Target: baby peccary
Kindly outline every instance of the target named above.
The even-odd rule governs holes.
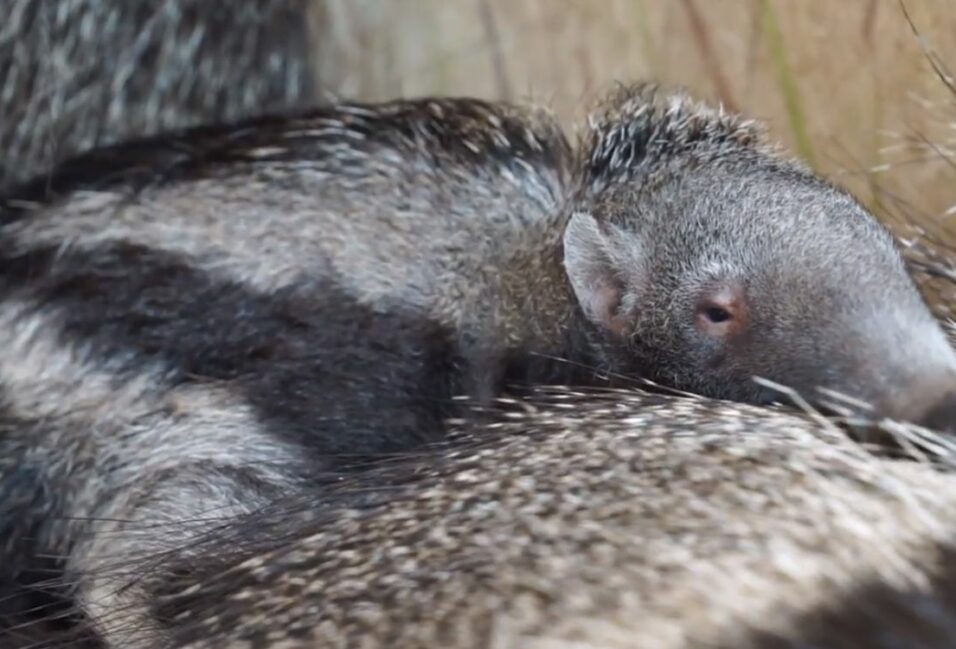
[[[346,104],[287,120],[265,120],[103,151],[65,166],[53,180],[26,187],[10,201],[10,223],[0,231],[6,256],[40,247],[90,253],[109,242],[124,242],[183,256],[197,266],[269,293],[319,275],[335,278],[349,294],[377,311],[412,309],[456,332],[468,361],[471,395],[488,399],[508,381],[590,381],[598,374],[644,378],[709,396],[761,403],[780,396],[753,376],[788,386],[814,400],[822,387],[871,404],[878,414],[947,429],[956,418],[956,357],[910,279],[890,234],[850,196],[821,180],[771,146],[753,123],[649,84],[612,92],[592,118],[576,151],[551,119],[541,113],[473,100],[420,100],[371,105]],[[27,262],[21,282],[48,271]],[[597,370],[574,377],[571,368]]]
[[[237,523],[177,558],[175,551],[141,573],[149,598],[107,615],[104,626],[110,647],[316,649],[321,647],[489,649],[493,648],[712,649],[776,649],[787,647],[842,649],[950,648],[956,623],[956,481],[949,456],[941,465],[875,457],[838,433],[799,415],[724,402],[631,394],[586,395],[558,391],[491,427],[466,430],[457,450],[383,468],[377,491],[355,483],[324,492],[319,501],[338,500],[342,506],[329,510],[302,501]]]

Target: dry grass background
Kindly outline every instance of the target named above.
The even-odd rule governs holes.
[[[696,93],[765,120],[777,138],[827,176],[850,188],[862,201],[892,219],[902,212],[956,234],[956,168],[951,147],[956,146],[956,100],[935,71],[897,0],[322,0],[318,22],[322,30],[318,67],[322,83],[332,94],[351,98],[376,99],[427,94],[458,94],[546,103],[569,125],[579,122],[591,99],[614,82],[650,78],[687,86]],[[906,0],[905,9],[925,42],[944,61],[956,61],[956,0]]]

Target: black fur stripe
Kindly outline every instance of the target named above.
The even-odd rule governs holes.
[[[137,245],[115,243],[91,250],[60,253],[52,248],[0,256],[0,300],[14,296],[54,317],[63,344],[78,344],[94,358],[113,359],[131,378],[148,362],[161,362],[174,382],[225,381],[253,404],[266,427],[284,440],[299,442],[325,462],[332,456],[368,456],[405,450],[437,435],[441,419],[450,412],[460,362],[449,332],[415,313],[375,313],[337,289],[332,282],[304,280],[301,286],[263,295],[236,281],[217,278],[189,264],[187,259]]]

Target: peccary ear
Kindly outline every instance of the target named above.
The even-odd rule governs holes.
[[[613,243],[609,235],[592,215],[577,211],[571,217],[565,229],[563,240],[565,269],[576,297],[586,316],[592,321],[615,335],[623,333],[625,322],[619,311],[624,289],[615,258]]]

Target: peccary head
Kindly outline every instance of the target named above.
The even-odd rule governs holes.
[[[570,284],[585,317],[594,324],[608,364],[617,371],[638,373],[666,384],[720,398],[760,403],[781,395],[752,380],[755,375],[788,386],[812,401],[825,388],[868,402],[879,414],[941,428],[956,427],[956,355],[911,281],[891,234],[846,193],[824,182],[768,145],[754,124],[697,103],[681,94],[664,94],[651,85],[620,91],[593,122],[584,150],[582,186],[564,233],[564,262]]]

